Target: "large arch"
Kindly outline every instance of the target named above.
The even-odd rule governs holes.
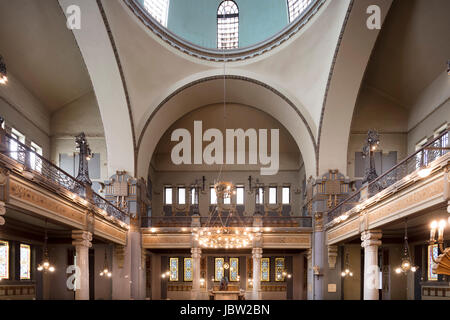
[[[352,2],[352,7],[342,28],[341,35],[334,57],[323,102],[322,113],[319,128],[317,164],[317,176],[331,169],[336,169],[347,175],[347,151],[352,118],[354,109],[361,84],[368,62],[380,30],[376,29],[369,29],[366,24],[368,17],[367,8],[372,5],[377,5],[380,9],[382,23],[389,10],[392,0],[383,1],[379,0],[360,0]]]
[[[316,160],[316,147],[312,130],[298,108],[285,96],[273,88],[263,83],[253,79],[240,76],[224,75],[205,78],[192,82],[180,88],[167,97],[151,114],[147,119],[138,141],[137,152],[137,177],[146,177],[148,173],[148,167],[153,153],[159,140],[169,127],[178,119],[200,106],[223,102],[224,96],[224,79],[225,77],[226,101],[251,106],[267,113],[280,122],[293,137],[302,155],[307,176],[314,175]]]

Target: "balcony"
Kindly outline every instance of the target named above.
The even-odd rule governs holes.
[[[333,244],[359,234],[361,228],[369,229],[381,227],[398,219],[438,206],[447,204],[448,193],[448,166],[450,162],[450,150],[448,140],[448,129],[424,146],[370,183],[362,187],[327,213],[327,244]]]
[[[0,128],[0,205],[2,201],[5,207],[34,215],[40,218],[47,218],[75,229],[87,229],[92,228],[93,234],[120,244],[126,244],[126,232],[129,228],[130,219],[129,214],[123,211],[92,190],[89,186],[82,183],[63,170],[59,168],[7,133]]]

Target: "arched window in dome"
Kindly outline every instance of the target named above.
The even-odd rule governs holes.
[[[239,12],[237,4],[233,1],[225,0],[219,6],[217,14],[217,26],[218,34],[217,43],[219,49],[231,49],[238,48],[239,42]]]
[[[143,5],[144,3],[144,7],[152,16],[152,17],[165,27],[167,27],[168,14],[169,4],[169,0],[144,0]]]
[[[294,21],[308,6],[311,2],[313,0],[287,0],[288,5],[289,21],[290,22]]]

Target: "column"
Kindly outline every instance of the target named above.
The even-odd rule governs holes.
[[[89,300],[89,258],[88,251],[91,246],[92,248],[92,233],[86,231],[80,230],[72,230],[72,245],[75,246],[76,252],[76,265],[79,269],[79,277],[76,278],[76,285],[75,300]]]
[[[4,225],[5,223],[5,219],[1,216],[5,215],[6,211],[6,207],[4,202],[0,201],[0,226]]]
[[[361,245],[364,249],[364,300],[379,300],[379,279],[378,256],[378,248],[381,244],[381,240],[382,234],[381,230],[369,230],[362,232],[361,237],[362,244]]]
[[[191,294],[191,298],[192,300],[196,300],[200,299],[200,279],[201,275],[200,271],[201,267],[201,248],[192,248],[191,251],[192,255],[192,259],[193,265],[192,263],[193,271],[193,277]]]
[[[253,286],[252,299],[255,300],[261,300],[261,276],[260,271],[261,267],[262,249],[263,248],[253,248],[252,252],[253,264]]]
[[[307,264],[307,300],[313,300],[313,280],[314,274],[313,276],[312,259],[312,255],[313,251],[312,249],[308,249],[306,252]]]
[[[313,276],[313,300],[323,300],[324,283],[323,278],[324,267],[325,245],[325,239],[323,223],[323,214],[318,212],[314,213],[314,231],[313,235],[314,239],[312,250]]]

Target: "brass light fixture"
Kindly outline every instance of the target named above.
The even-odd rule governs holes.
[[[105,249],[104,266],[103,270],[100,272],[100,276],[105,277],[111,278],[112,274],[112,272],[108,269],[108,265],[106,249]]]
[[[7,73],[6,64],[5,64],[2,56],[0,54],[0,84],[6,84],[8,80]]]
[[[353,273],[350,268],[349,259],[349,255],[347,251],[345,259],[345,267],[344,271],[342,271],[341,275],[343,278],[348,277],[353,277]]]
[[[398,274],[402,274],[400,273],[406,274],[410,271],[412,272],[416,272],[419,267],[414,265],[413,264],[410,255],[409,251],[409,247],[407,233],[407,219],[405,219],[405,233],[404,238],[403,253],[401,265],[394,270]]]
[[[37,270],[40,271],[49,272],[53,272],[55,271],[55,267],[50,263],[48,252],[47,243],[48,239],[47,230],[47,219],[45,219],[45,236],[44,241],[43,258],[42,262],[38,265]]]

